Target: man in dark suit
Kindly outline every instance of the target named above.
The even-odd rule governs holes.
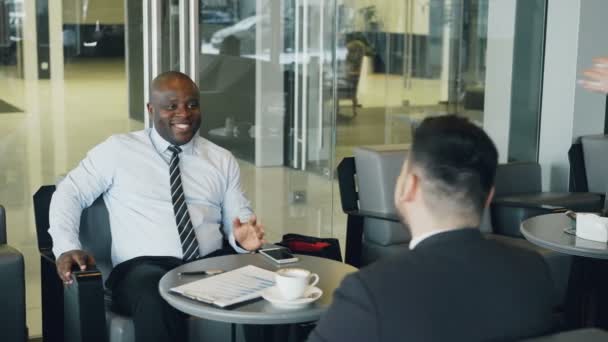
[[[548,270],[540,256],[527,251],[515,249],[484,239],[478,229],[483,211],[492,198],[494,177],[497,164],[497,150],[487,134],[464,118],[452,116],[425,119],[416,131],[409,156],[397,181],[395,192],[395,206],[410,230],[412,238],[409,249],[393,258],[378,262],[346,278],[334,295],[334,302],[310,336],[309,341],[465,341],[510,340],[540,335],[550,332],[553,326],[552,311],[553,284]]]

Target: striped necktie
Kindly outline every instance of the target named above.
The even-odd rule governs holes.
[[[179,167],[179,153],[182,152],[181,148],[177,146],[171,146],[168,148],[173,154],[170,163],[169,172],[170,170],[170,181],[171,195],[178,231],[180,238],[183,254],[183,260],[188,261],[196,258],[200,255],[198,249],[199,247],[190,217],[186,203],[181,179],[181,175]]]

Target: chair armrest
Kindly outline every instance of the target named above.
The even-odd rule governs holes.
[[[365,218],[369,218],[380,219],[395,222],[400,222],[400,220],[399,216],[393,213],[384,213],[372,211],[362,210],[350,210],[352,211],[348,211],[344,212],[348,215],[351,215]]]
[[[564,212],[568,210],[564,207],[540,203],[522,201],[520,202],[515,199],[509,198],[501,199],[499,198],[491,203],[491,216],[493,231],[495,234],[523,238],[519,229],[521,222],[528,218],[540,215],[551,213]]]
[[[345,256],[345,263],[349,264],[357,268],[361,267],[362,242],[363,236],[363,229],[364,219],[367,218],[381,219],[393,222],[401,222],[397,215],[390,213],[383,213],[371,211],[353,210],[345,210],[347,217],[346,245]]]
[[[5,244],[0,244],[0,283],[0,300],[2,304],[0,307],[0,333],[2,340],[13,341],[25,341],[27,337],[25,306],[26,308],[25,296],[24,259],[22,253],[10,246]]]
[[[545,210],[549,212],[564,212],[568,210],[564,207],[555,205],[544,204],[540,203],[533,203],[508,199],[497,199],[492,202],[492,206],[500,206],[515,207],[525,209],[534,209]]]
[[[64,341],[64,331],[63,320],[64,314],[63,307],[63,285],[57,273],[54,254],[49,248],[39,249],[40,257],[41,298],[42,306],[42,333],[44,341]]]
[[[48,249],[43,249],[41,250],[40,251],[40,256],[48,262],[55,264],[55,258],[53,253],[52,250]]]
[[[77,268],[72,269],[72,278],[73,282],[71,285],[64,287],[64,319],[65,341],[74,342],[89,341],[98,342],[104,342],[108,340],[106,323],[103,281],[101,272],[95,267],[89,267],[89,269],[83,271]]]

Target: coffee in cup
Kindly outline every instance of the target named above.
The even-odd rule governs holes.
[[[301,297],[308,288],[314,286],[318,283],[319,279],[318,275],[307,270],[299,268],[285,268],[277,271],[275,275],[276,285],[284,299],[289,300],[293,300]]]

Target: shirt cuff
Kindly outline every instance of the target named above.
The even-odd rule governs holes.
[[[80,250],[82,249],[81,245],[79,241],[71,241],[59,242],[53,241],[54,245],[52,249],[54,255],[56,259],[62,254],[69,251],[74,250]]]
[[[242,254],[247,253],[251,253],[251,251],[249,251],[240,247],[236,241],[235,236],[234,238],[234,233],[231,233],[229,237],[229,241],[230,245],[234,248],[236,252]]]

